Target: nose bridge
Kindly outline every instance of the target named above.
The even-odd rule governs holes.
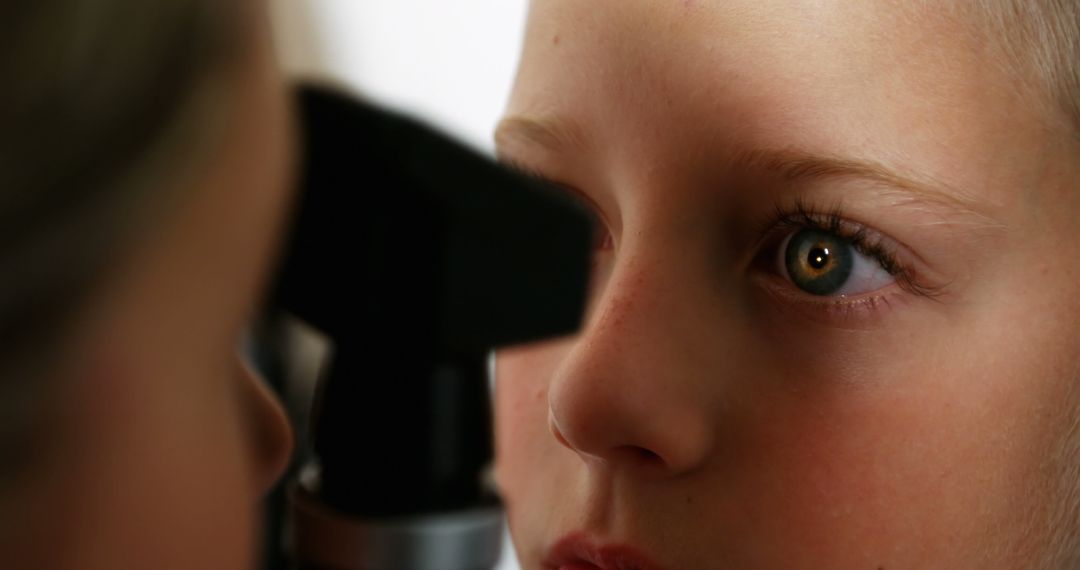
[[[668,249],[655,242],[648,244],[624,243],[624,258],[613,271],[582,335],[553,378],[549,393],[551,428],[560,442],[583,456],[602,459],[605,463],[640,464],[643,459],[667,473],[678,473],[691,469],[706,459],[712,442],[708,391],[702,391],[701,355],[695,354],[694,336],[706,335],[704,320],[693,316],[704,310],[700,290],[696,290],[690,265],[663,253]]]

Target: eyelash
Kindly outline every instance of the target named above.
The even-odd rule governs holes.
[[[865,226],[849,221],[841,205],[836,205],[828,209],[818,209],[799,199],[789,209],[777,203],[773,213],[760,227],[758,245],[758,256],[768,256],[767,260],[762,258],[763,263],[772,262],[773,245],[778,245],[779,240],[796,231],[811,229],[833,234],[851,243],[858,252],[877,261],[883,269],[895,278],[897,283],[903,290],[921,297],[932,298],[938,293],[934,288],[921,281],[918,274],[910,264],[904,262],[894,246],[885,238]]]

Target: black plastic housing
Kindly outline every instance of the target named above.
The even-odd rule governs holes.
[[[509,170],[424,125],[327,89],[308,87],[298,91],[303,154],[298,208],[275,290],[275,303],[331,336],[336,348],[321,381],[312,434],[314,450],[320,467],[319,499],[342,513],[367,517],[397,516],[455,510],[491,501],[481,482],[483,469],[491,462],[491,424],[485,359],[491,347],[568,334],[578,329],[584,307],[590,261],[591,217],[575,200],[541,182]]]

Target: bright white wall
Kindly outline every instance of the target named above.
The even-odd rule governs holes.
[[[528,0],[270,0],[280,57],[289,76],[329,79],[366,95],[370,98],[427,120],[480,149],[491,153],[493,129],[505,106],[518,58]],[[516,570],[518,566],[508,540],[504,547],[504,558],[496,570]]]
[[[478,149],[492,150],[491,134],[507,100],[523,32],[527,0],[271,0],[281,55],[287,71],[294,75],[328,77],[360,91],[378,101],[414,113],[462,137]]]

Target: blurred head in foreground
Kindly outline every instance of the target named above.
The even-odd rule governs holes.
[[[597,242],[590,314],[577,337],[499,352],[497,360],[498,475],[522,565],[531,570],[572,566],[632,569],[971,569],[1076,568],[1080,556],[1080,255],[1080,3],[1062,0],[860,1],[534,0],[516,88],[496,137],[501,158],[559,183],[591,205],[607,231]]]
[[[84,0],[73,2],[37,0],[6,3],[0,10],[0,172],[0,482],[0,558],[11,568],[246,568],[253,562],[257,499],[283,468],[291,440],[281,411],[239,355],[241,337],[258,300],[286,204],[290,159],[288,106],[271,51],[267,17],[260,2]]]

